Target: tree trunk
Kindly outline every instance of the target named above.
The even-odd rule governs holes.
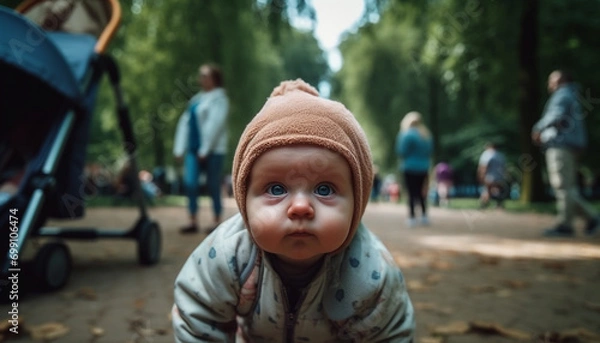
[[[539,0],[524,0],[523,5],[523,11],[521,17],[519,43],[519,72],[518,76],[519,88],[518,100],[519,104],[520,128],[520,144],[522,153],[517,164],[522,174],[521,189],[521,201],[527,203],[544,200],[545,196],[544,187],[542,179],[542,165],[539,150],[533,145],[530,134],[532,128],[540,114],[540,93],[538,85],[539,75],[538,66],[538,26]]]
[[[429,78],[429,111],[430,127],[433,139],[434,150],[433,155],[433,160],[437,162],[439,157],[441,153],[440,148],[440,140],[439,115],[439,99],[438,94],[439,90],[438,83],[439,82],[433,73],[430,73]]]

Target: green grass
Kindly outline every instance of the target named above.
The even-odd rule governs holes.
[[[113,196],[94,196],[86,199],[86,207],[136,207],[137,203],[130,199],[124,199]],[[176,195],[166,195],[155,199],[151,202],[146,202],[147,205],[151,207],[161,207],[168,206],[185,207],[187,203],[185,197]]]
[[[509,200],[504,203],[506,212],[516,212],[523,213],[521,212],[535,213],[552,214],[556,213],[556,204],[554,201],[525,204],[518,200]],[[479,201],[475,198],[455,198],[450,200],[450,209],[479,209]],[[590,202],[594,208],[600,210],[600,201]],[[489,208],[493,208],[495,203],[491,202]]]

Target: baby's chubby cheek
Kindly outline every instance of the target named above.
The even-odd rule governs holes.
[[[265,232],[275,229],[278,225],[277,223],[281,224],[281,220],[278,219],[278,215],[274,208],[264,207],[258,209],[248,208],[248,222],[250,229],[254,237],[261,235]]]

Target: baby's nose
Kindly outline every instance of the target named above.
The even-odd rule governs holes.
[[[292,219],[308,218],[312,218],[314,215],[314,209],[311,200],[310,196],[303,193],[292,194],[292,199],[290,205],[288,209],[288,217]]]

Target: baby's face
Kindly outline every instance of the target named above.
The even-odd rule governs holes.
[[[329,150],[313,146],[293,146],[273,149],[260,156],[254,164],[250,176],[246,204],[249,226],[254,239],[261,248],[278,256],[289,263],[302,264],[311,264],[325,254],[333,251],[340,247],[347,237],[352,219],[354,202],[351,172],[347,162],[342,156]]]

